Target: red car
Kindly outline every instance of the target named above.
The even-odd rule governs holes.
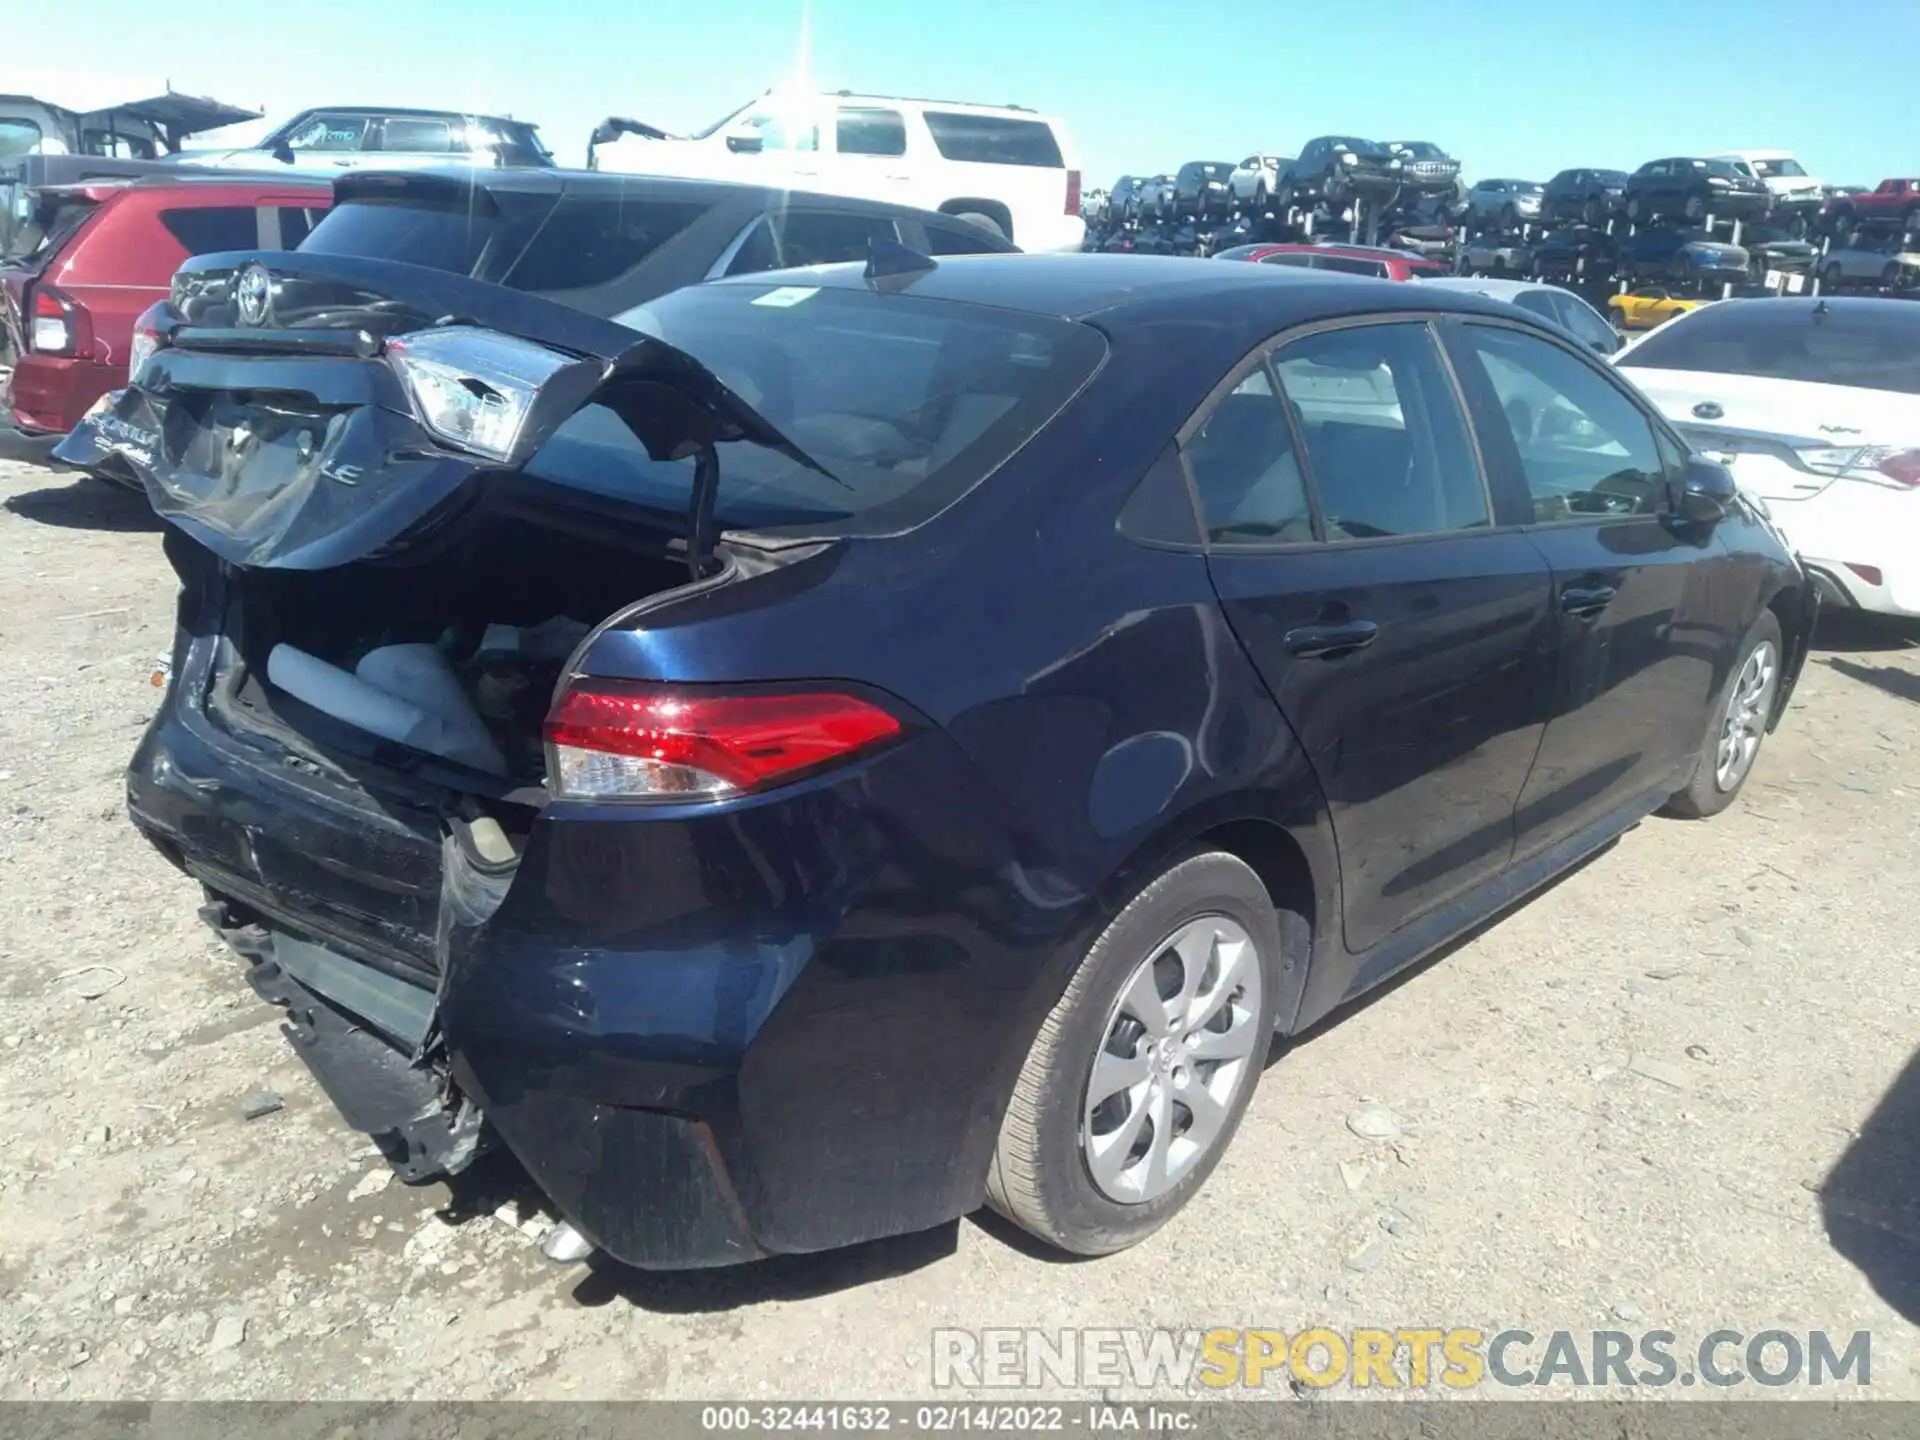
[[[28,434],[65,433],[103,394],[126,385],[134,322],[146,308],[167,295],[174,270],[192,255],[231,250],[293,249],[332,202],[329,183],[244,175],[206,179],[182,177],[88,181],[33,190],[33,214],[0,269],[0,420]]]
[[[1410,252],[1382,247],[1351,245],[1321,245],[1294,243],[1248,244],[1219,252],[1214,258],[1333,271],[1399,281],[1425,276],[1439,276],[1451,273],[1446,265]]]
[[[1920,178],[1889,178],[1882,180],[1874,190],[1840,196],[1829,203],[1826,214],[1834,229],[1844,232],[1864,221],[1877,220],[1906,221],[1908,229],[1920,224]]]

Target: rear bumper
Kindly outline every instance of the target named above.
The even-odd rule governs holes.
[[[554,803],[534,822],[517,868],[491,883],[464,867],[445,838],[400,827],[379,833],[301,785],[238,759],[193,705],[198,640],[176,655],[174,685],[128,770],[129,809],[137,825],[246,927],[255,987],[294,1015],[294,1042],[350,1123],[372,1135],[411,1179],[465,1163],[482,1117],[580,1231],[617,1260],[680,1269],[824,1249],[937,1225],[978,1207],[1000,1116],[1078,912],[1014,885],[1017,849],[972,765],[943,733],[926,733],[868,762],[753,802],[646,812]],[[382,941],[423,925],[434,949],[423,969],[412,940]]]
[[[125,366],[110,366],[88,360],[32,354],[19,357],[13,369],[7,399],[11,422],[21,432],[31,435],[61,435],[72,429],[96,400],[126,382]]]
[[[1029,252],[1077,252],[1084,246],[1087,228],[1085,220],[1077,215],[1061,215],[1046,217],[1017,217],[1013,241],[1021,250]]]

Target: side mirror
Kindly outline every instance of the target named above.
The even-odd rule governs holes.
[[[1737,497],[1737,485],[1729,469],[1720,463],[1695,455],[1688,458],[1684,475],[1679,507],[1680,517],[1692,523],[1710,525],[1722,520],[1733,507]]]
[[[736,153],[758,154],[764,150],[764,138],[757,134],[737,134],[728,136],[726,142],[729,149]]]

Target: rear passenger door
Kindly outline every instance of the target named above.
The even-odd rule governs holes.
[[[1675,787],[1675,772],[1701,744],[1707,701],[1728,645],[1714,616],[1715,542],[1708,534],[1672,522],[1671,494],[1684,453],[1605,364],[1538,332],[1479,320],[1442,326],[1469,399],[1500,514],[1536,546],[1553,571],[1557,673],[1550,717],[1518,812],[1519,848],[1524,857]]]
[[[1525,535],[1494,529],[1491,503],[1450,369],[1429,322],[1391,317],[1315,330],[1249,361],[1180,438],[1204,516],[1213,580],[1226,614],[1307,753],[1329,804],[1340,856],[1345,946],[1364,952],[1420,916],[1503,871],[1514,849],[1513,813],[1540,738],[1551,683],[1553,633],[1548,566]]]

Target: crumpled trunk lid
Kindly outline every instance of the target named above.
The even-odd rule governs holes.
[[[488,475],[519,469],[573,413],[597,399],[621,415],[659,460],[683,447],[745,438],[808,459],[692,356],[636,331],[524,293],[425,267],[358,257],[279,252],[256,258],[243,252],[200,257],[181,267],[160,323],[163,343],[130,386],[81,423],[54,453],[67,464],[139,481],[158,513],[223,560],[245,566],[316,570],[381,555],[479,495]],[[434,433],[391,356],[395,343],[428,331],[468,328],[555,351],[559,365],[541,383],[508,454],[482,455]],[[656,403],[662,386],[679,398],[673,406]]]

